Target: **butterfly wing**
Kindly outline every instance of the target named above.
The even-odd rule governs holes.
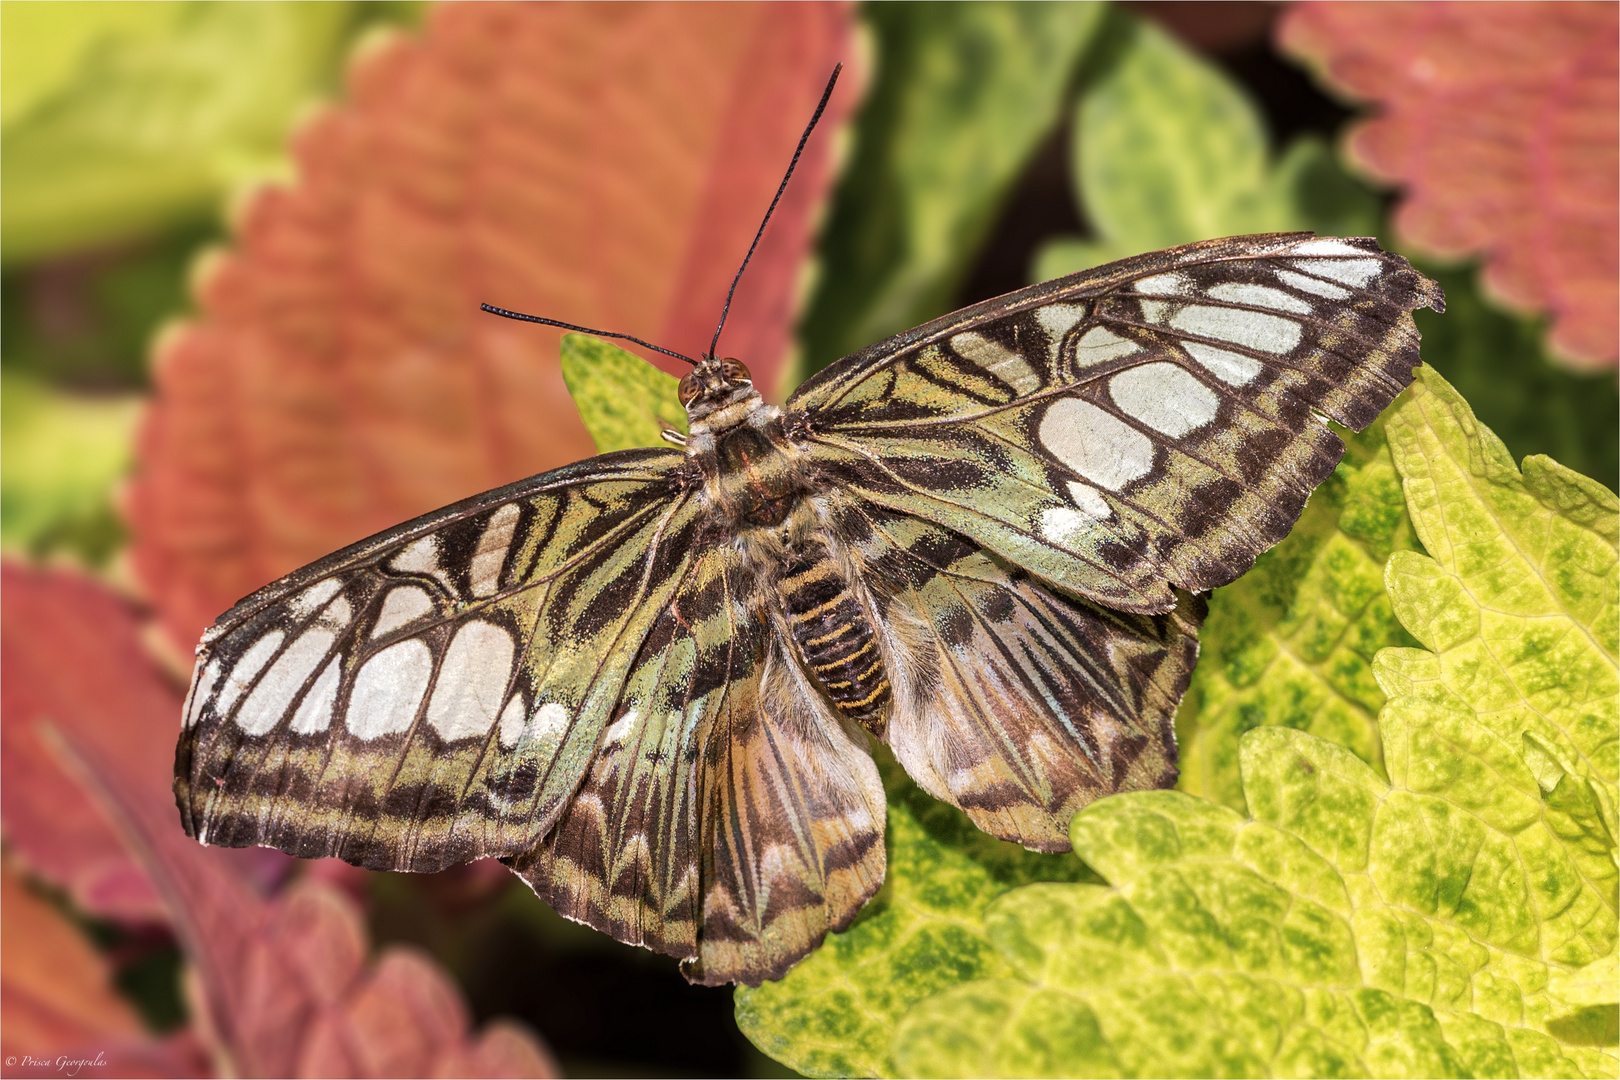
[[[885,642],[885,657],[896,691],[885,738],[908,773],[932,795],[961,808],[985,832],[1038,850],[1067,851],[1069,820],[1087,803],[1116,791],[1168,787],[1177,777],[1173,717],[1197,657],[1197,630],[1206,610],[1201,599],[1179,591],[1175,609],[1158,615],[1115,612],[1058,589],[985,551],[972,540],[914,516],[851,501],[834,515],[838,530],[863,566]]]
[[[1305,234],[1275,234],[1208,241],[1125,260],[964,309],[841,360],[804,384],[788,402],[789,419],[832,484],[879,505],[911,514],[972,538],[997,556],[1114,609],[1146,613],[1175,609],[1174,587],[1200,592],[1232,581],[1293,527],[1311,490],[1331,473],[1344,449],[1322,416],[1360,430],[1408,384],[1419,355],[1413,308],[1444,308],[1440,288],[1370,240],[1324,239]]]
[[[883,880],[884,794],[863,737],[834,716],[788,656],[749,574],[739,573],[729,547],[704,545],[708,553],[698,559],[675,601],[660,613],[634,664],[587,777],[543,844],[507,861],[556,911],[627,941],[681,957],[688,979],[709,984],[778,978],[830,931],[845,927]]]
[[[227,846],[268,845],[302,857],[335,856],[368,868],[431,871],[479,857],[519,853],[540,841],[582,779],[641,642],[689,574],[700,512],[675,475],[685,457],[676,451],[629,451],[599,457],[475,497],[354,545],[266,587],[227,612],[202,640],[177,752],[175,789],[184,828],[203,843]]]

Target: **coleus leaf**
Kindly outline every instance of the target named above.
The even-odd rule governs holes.
[[[1347,98],[1377,104],[1380,112],[1351,131],[1344,146],[1353,165],[1371,177],[1404,189],[1393,223],[1404,247],[1438,258],[1481,256],[1486,290],[1518,311],[1551,314],[1548,342],[1553,352],[1579,367],[1613,368],[1620,353],[1620,336],[1613,316],[1620,292],[1620,12],[1610,3],[1518,4],[1485,8],[1453,3],[1414,5],[1323,3],[1296,5],[1278,24],[1280,47],[1310,64],[1329,87]]]
[[[1616,609],[1615,496],[1545,459],[1529,459],[1522,474],[1439,376],[1426,367],[1388,419],[1388,461],[1399,474],[1414,526],[1432,555],[1396,550],[1385,578],[1394,610],[1425,649],[1383,649],[1373,665],[1388,700],[1377,721],[1388,780],[1346,748],[1286,726],[1262,726],[1241,739],[1242,813],[1181,792],[1136,793],[1098,801],[1074,820],[1076,854],[1110,884],[986,884],[949,902],[954,934],[973,948],[935,949],[923,971],[934,993],[863,1013],[861,1069],[875,1062],[900,1075],[1612,1075],[1619,1063],[1604,985],[1617,942],[1614,790]],[[905,936],[879,937],[887,910],[840,936],[781,982],[738,998],[743,1029],[771,1054],[822,1075],[848,1065],[825,1054],[829,1033],[857,1030],[843,1015],[883,994],[878,972]],[[903,873],[909,837],[894,834],[891,879]]]
[[[1076,67],[1103,19],[1103,3],[1052,4],[873,4],[863,10],[877,49],[876,82],[856,126],[852,159],[843,176],[818,253],[819,273],[802,331],[806,367],[810,372],[860,348],[944,314],[1013,184],[1058,119]]]
[[[131,606],[80,574],[32,569],[8,562],[0,566],[0,586],[6,601],[0,608],[0,667],[7,673],[0,690],[0,819],[11,853],[30,870],[62,890],[81,910],[125,921],[165,921],[168,913],[145,871],[40,736],[46,723],[91,741],[145,785],[153,798],[165,798],[172,781],[172,741],[182,696],[141,648],[141,624]]]
[[[1241,811],[1245,806],[1238,762],[1239,738],[1260,725],[1282,725],[1314,734],[1346,747],[1378,770],[1383,768],[1376,716],[1386,700],[1374,676],[1374,658],[1382,647],[1416,643],[1395,618],[1383,581],[1383,567],[1392,552],[1417,546],[1381,422],[1358,434],[1341,431],[1347,454],[1331,478],[1316,490],[1286,541],[1260,557],[1251,572],[1211,595],[1209,616],[1200,635],[1200,660],[1176,718],[1182,773],[1176,787]]]
[[[7,107],[0,143],[6,162],[3,187],[7,221],[0,249],[7,263],[150,232],[179,219],[206,217],[233,183],[275,170],[293,115],[331,76],[358,5],[265,3],[246,5],[109,5],[90,8],[55,5],[5,10],[6,65],[34,66],[37,79],[20,88],[19,105]],[[65,68],[13,56],[13,49],[32,47],[49,54],[74,41],[83,41],[77,63]]]
[[[400,38],[366,53],[350,74],[350,103],[311,120],[297,139],[298,181],[254,196],[239,216],[237,250],[199,273],[200,319],[156,348],[156,398],[138,443],[139,471],[128,502],[135,567],[173,639],[189,644],[217,613],[266,580],[353,540],[432,508],[591,453],[555,364],[557,331],[500,320],[478,311],[480,301],[630,333],[693,356],[707,348],[725,293],[835,61],[851,59],[849,9],[827,5],[683,6],[446,5],[432,11],[421,39]],[[768,389],[782,364],[812,214],[827,186],[829,138],[855,97],[847,84],[835,97],[738,290],[720,351],[741,357]]]
[[[665,429],[687,432],[687,416],[677,397],[678,381],[635,355],[599,339],[572,333],[563,335],[560,352],[561,372],[576,407],[600,454],[622,449],[668,445],[661,437]]]
[[[1324,144],[1313,138],[1298,138],[1273,162],[1260,110],[1232,79],[1156,25],[1115,8],[1093,54],[1094,76],[1085,83],[1071,119],[1072,174],[1077,202],[1096,233],[1094,240],[1052,240],[1037,255],[1034,277],[1040,281],[1141,252],[1221,235],[1305,229],[1332,235],[1368,235],[1376,231],[1377,205],[1373,195],[1337,168]]]

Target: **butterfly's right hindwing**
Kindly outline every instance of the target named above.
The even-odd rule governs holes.
[[[177,752],[175,789],[183,824],[199,841],[224,846],[268,845],[302,857],[334,856],[369,868],[430,871],[484,856],[504,856],[532,847],[544,836],[583,777],[639,645],[686,573],[701,512],[675,475],[684,457],[675,451],[631,451],[597,458],[479,496],[355,545],[264,589],[236,605],[203,639]]]

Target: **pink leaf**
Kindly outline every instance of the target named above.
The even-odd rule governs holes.
[[[128,504],[136,568],[172,636],[189,645],[214,617],[246,592],[332,549],[440,505],[589,454],[593,450],[561,381],[555,331],[480,314],[480,301],[640,336],[691,355],[706,350],[727,289],[835,61],[852,59],[850,9],[832,5],[475,5],[438,6],[422,39],[397,39],[368,53],[352,69],[348,103],[314,118],[296,139],[297,182],[250,198],[238,219],[236,249],[199,275],[200,318],[156,349],[156,399],[138,444],[140,467]],[[720,351],[744,359],[767,388],[782,370],[814,211],[827,190],[833,132],[858,96],[858,79],[845,80],[738,291]]]
[[[452,982],[432,960],[410,949],[386,948],[374,964],[368,964],[366,935],[358,909],[343,893],[317,883],[300,883],[273,901],[260,899],[218,855],[188,839],[176,826],[173,807],[153,800],[96,749],[64,729],[53,743],[109,817],[119,822],[131,847],[164,897],[198,979],[197,1022],[228,1074],[252,1076],[432,1076],[447,1062],[481,1061],[492,1069],[484,1075],[557,1076],[555,1064],[536,1036],[508,1025],[492,1036],[473,1037],[467,1010]]]
[[[1483,285],[1507,306],[1553,317],[1547,345],[1575,367],[1612,368],[1620,354],[1620,178],[1620,10],[1614,3],[1333,3],[1300,4],[1279,25],[1280,47],[1314,65],[1328,84],[1344,96],[1380,105],[1378,116],[1353,128],[1345,147],[1351,160],[1370,176],[1405,188],[1393,222],[1402,243],[1414,252],[1442,258],[1483,257]]]

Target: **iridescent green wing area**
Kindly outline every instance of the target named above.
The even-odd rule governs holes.
[[[963,809],[981,830],[1040,851],[1069,851],[1068,824],[1082,806],[1114,792],[1172,786],[1177,775],[1173,717],[1196,660],[1198,628],[1206,611],[1202,600],[1178,590],[1176,607],[1161,615],[1114,612],[1057,588],[982,549],[975,541],[914,516],[849,501],[834,516],[838,531],[861,565],[877,609],[896,694],[885,738],[909,774],[928,792]]]
[[[1312,489],[1330,474],[1344,450],[1323,417],[1360,430],[1408,384],[1419,358],[1413,308],[1444,308],[1440,288],[1371,240],[1273,234],[1208,241],[1128,259],[970,307],[847,357],[804,384],[788,402],[789,423],[833,487],[970,537],[995,556],[1114,609],[1143,613],[1173,611],[1176,587],[1200,592],[1232,581],[1291,529]]]
[[[475,497],[366,540],[306,567],[244,599],[203,636],[177,751],[175,789],[183,825],[199,842],[227,846],[265,845],[302,857],[334,856],[373,869],[431,871],[484,856],[514,855],[539,843],[580,784],[644,641],[689,574],[701,513],[676,476],[684,454],[642,450],[606,455]]]
[[[776,979],[832,931],[846,926],[883,880],[884,794],[863,738],[840,722],[784,651],[783,639],[766,615],[751,574],[740,572],[730,544],[699,542],[702,550],[675,600],[660,611],[637,656],[584,782],[542,845],[507,861],[556,911],[627,941],[681,957],[688,979],[710,984]]]

